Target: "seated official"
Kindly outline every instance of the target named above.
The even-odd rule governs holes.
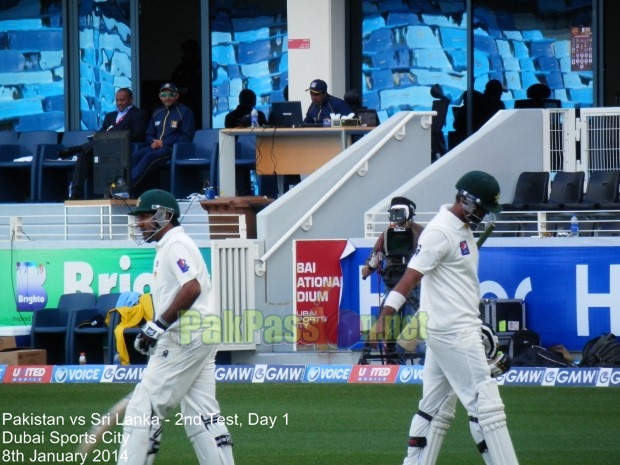
[[[308,110],[304,119],[304,123],[309,124],[315,124],[318,126],[327,125],[331,125],[331,114],[339,114],[345,116],[353,112],[352,108],[343,100],[327,93],[327,85],[324,80],[316,79],[311,82],[309,88],[305,91],[309,91],[312,102]],[[326,124],[325,120],[329,120],[329,124]]]

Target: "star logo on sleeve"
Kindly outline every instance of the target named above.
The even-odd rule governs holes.
[[[179,258],[176,263],[180,270],[184,273],[188,271],[189,270],[189,266],[186,261],[185,259]]]

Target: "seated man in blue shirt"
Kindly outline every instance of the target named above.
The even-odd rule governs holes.
[[[330,114],[338,114],[345,116],[353,112],[350,106],[341,99],[327,93],[327,85],[324,80],[316,79],[311,82],[309,88],[305,90],[310,92],[312,102],[308,110],[304,119],[304,123],[309,124],[315,124],[319,126],[326,125],[331,125],[331,118]],[[325,124],[325,120],[330,120],[329,124]]]

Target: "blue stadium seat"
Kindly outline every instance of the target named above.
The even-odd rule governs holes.
[[[546,72],[557,72],[561,70],[559,64],[558,59],[552,56],[538,56],[535,60],[540,70]]]
[[[453,71],[458,72],[467,71],[467,54],[466,50],[462,49],[453,50],[447,51],[447,55],[451,61]]]
[[[554,51],[552,45],[552,41],[548,40],[537,40],[530,42],[530,52],[532,57],[554,57]]]
[[[370,77],[371,81],[369,88],[376,90],[381,90],[395,87],[392,70],[388,69],[379,69],[370,71]]]
[[[442,49],[436,49],[432,48],[430,49],[417,49],[413,50],[413,68],[432,69],[447,72],[453,72],[452,66],[445,53]]]
[[[409,47],[413,49],[441,49],[442,45],[430,26],[422,25],[418,25],[414,26],[408,27],[406,37],[406,42]]]
[[[507,40],[499,38],[497,39],[496,40],[496,44],[498,52],[498,54],[504,58],[514,58],[511,42]]]
[[[509,90],[520,90],[522,89],[520,72],[516,71],[506,71],[505,74],[506,88]]]
[[[529,71],[525,71],[521,73],[521,78],[522,86],[525,90],[526,89],[532,85],[541,83],[539,82],[541,81],[537,78],[536,73]]]
[[[474,64],[474,76],[480,76],[489,73],[491,69],[489,60],[489,56],[485,53],[478,50],[474,50],[474,58],[473,56]]]
[[[248,83],[248,88],[252,89],[255,93],[258,96],[271,94],[273,90],[272,78],[269,76],[260,76],[256,77],[249,77],[247,81]]]
[[[236,64],[235,51],[233,45],[219,45],[211,48],[212,60],[220,65]]]
[[[272,58],[271,53],[271,44],[270,40],[261,40],[253,42],[241,42],[237,45],[238,59],[238,64],[252,64]]]
[[[512,40],[511,42],[513,50],[514,56],[520,59],[525,58],[529,58],[530,56],[529,50],[527,45],[524,41],[518,40]]]
[[[58,158],[58,152],[67,147],[81,145],[89,141],[87,137],[94,132],[85,130],[83,131],[66,131],[62,137],[61,144],[46,144],[41,146],[38,159],[37,176],[37,193],[35,199],[37,202],[64,201],[68,196],[68,187],[71,176],[76,164],[74,160],[62,160]]]
[[[517,58],[513,57],[503,57],[502,62],[503,60],[503,66],[504,70],[509,71],[521,71],[521,64],[519,60]]]
[[[478,34],[474,34],[473,40],[474,44],[474,49],[481,51],[485,53],[490,56],[492,55],[496,55],[498,52],[496,41],[493,37],[486,36]]]
[[[572,89],[586,87],[582,80],[580,76],[577,72],[568,72],[563,74],[563,78],[564,86],[568,89]]]
[[[7,43],[11,44],[11,49],[16,50],[52,51],[63,51],[63,33],[62,29],[50,29],[40,28],[35,35],[30,30],[9,30],[6,34]]]
[[[396,27],[413,25],[422,24],[417,14],[412,12],[389,12],[387,18],[386,25],[389,27]]]
[[[438,32],[439,36],[441,40],[442,47],[446,50],[450,50],[459,49],[466,50],[467,46],[467,33],[466,29],[453,27],[439,27]]]
[[[541,30],[524,30],[522,31],[521,31],[523,39],[526,40],[537,40],[544,39],[544,36]]]
[[[533,59],[529,57],[523,57],[525,58],[520,58],[519,61],[521,68],[522,71],[535,71],[536,67]]]
[[[18,145],[0,145],[0,201],[9,201],[13,202],[34,201],[37,195],[37,173],[40,148],[41,144],[58,144],[58,133],[46,130],[25,132],[18,135]],[[22,157],[32,157],[27,161],[13,161]]]
[[[0,73],[18,73],[23,72],[25,67],[26,61],[24,54],[19,51],[15,50],[0,50]]]
[[[170,178],[171,193],[178,199],[182,199],[195,192],[199,192],[204,183],[208,178],[210,186],[218,186],[215,168],[217,162],[219,143],[219,129],[201,129],[196,131],[192,143],[178,143],[173,146],[171,161]],[[205,171],[209,171],[208,176]]]
[[[548,87],[553,90],[563,88],[565,87],[562,77],[562,73],[558,72],[551,72],[549,73],[545,73],[544,75],[547,82]]]
[[[587,107],[592,105],[593,101],[593,89],[588,87],[581,88],[574,88],[569,90],[570,101],[574,102],[576,105],[583,106]]]
[[[374,15],[369,15],[365,16],[362,22],[362,36],[364,37],[376,30],[385,27],[385,19],[380,15],[376,14]]]
[[[491,55],[489,58],[490,64],[490,68],[491,70],[500,71],[504,70],[504,68],[502,58],[500,55]]]
[[[369,36],[363,38],[363,54],[372,54],[381,52],[392,48],[393,38],[391,29],[387,28],[383,28],[372,32]]]

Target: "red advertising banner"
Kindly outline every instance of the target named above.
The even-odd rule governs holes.
[[[400,366],[398,365],[354,365],[349,377],[349,383],[394,383],[399,372]]]
[[[347,240],[318,240],[316,241],[296,241],[294,248],[294,280],[295,308],[298,349],[305,349],[323,350],[328,348],[328,327],[333,320],[337,326],[339,306],[341,299],[343,272],[340,264],[340,260],[347,245]]]
[[[3,383],[49,383],[51,379],[53,368],[53,366],[37,365],[11,365],[6,368],[4,376]]]

